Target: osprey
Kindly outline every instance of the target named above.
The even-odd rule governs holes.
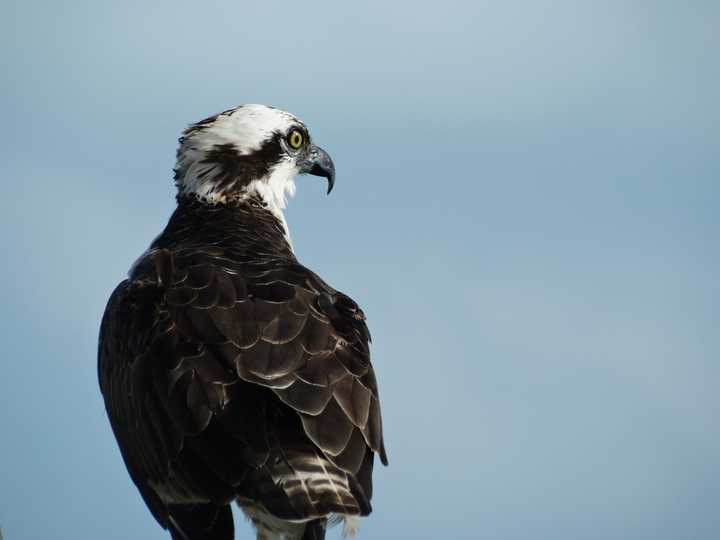
[[[334,289],[295,259],[283,211],[287,197],[295,193],[294,177],[302,172],[327,178],[329,194],[336,175],[330,155],[313,143],[304,123],[289,113],[261,105],[243,105],[195,123],[185,130],[180,138],[175,171],[177,206],[167,225],[111,295],[101,324],[98,359],[99,382],[112,428],[129,473],[153,516],[177,540],[231,540],[235,534],[230,504],[235,501],[257,529],[257,539],[323,540],[327,523],[344,520],[345,533],[354,534],[357,518],[371,513],[373,456],[377,453],[386,465],[377,385],[369,355],[370,337],[363,312],[353,300]]]

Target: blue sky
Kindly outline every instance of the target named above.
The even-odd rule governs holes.
[[[177,137],[186,124],[240,103],[257,102],[283,107],[304,119],[338,166],[337,187],[329,198],[317,178],[301,178],[288,215],[298,258],[365,307],[374,339],[374,360],[380,381],[390,467],[376,469],[375,512],[363,523],[360,538],[473,539],[708,539],[720,537],[720,460],[720,280],[720,63],[720,8],[716,2],[540,2],[344,3],[30,1],[5,3],[0,30],[3,191],[0,204],[2,246],[0,328],[4,357],[0,388],[0,523],[6,539],[169,538],[149,515],[123,467],[97,390],[95,351],[99,321],[109,293],[167,220],[174,204],[171,174]],[[240,521],[237,538],[251,538],[250,527]]]

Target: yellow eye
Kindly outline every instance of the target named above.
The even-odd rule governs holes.
[[[287,138],[288,143],[291,148],[297,150],[303,145],[304,141],[304,137],[301,131],[297,129],[293,129],[289,134]]]

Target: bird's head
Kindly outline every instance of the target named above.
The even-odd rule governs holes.
[[[304,173],[325,177],[328,182],[328,194],[334,185],[335,171],[331,158],[323,149],[313,144],[305,124],[294,116],[281,110],[262,105],[243,105],[192,124],[183,132],[177,154],[175,181],[180,195],[192,195],[212,203],[221,203],[257,194],[274,210],[283,210],[287,197],[295,194],[294,177]]]

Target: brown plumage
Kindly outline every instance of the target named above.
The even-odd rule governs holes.
[[[373,458],[376,452],[386,464],[377,387],[369,353],[370,337],[363,313],[354,301],[334,289],[296,260],[285,238],[282,224],[258,197],[247,197],[222,204],[213,204],[182,194],[170,223],[111,296],[101,326],[99,352],[99,381],[111,423],[129,473],[154,516],[178,540],[230,540],[234,533],[229,504],[236,499],[251,517],[260,514],[288,521],[305,521],[304,538],[323,538],[325,521],[330,514],[361,516],[371,512]]]

